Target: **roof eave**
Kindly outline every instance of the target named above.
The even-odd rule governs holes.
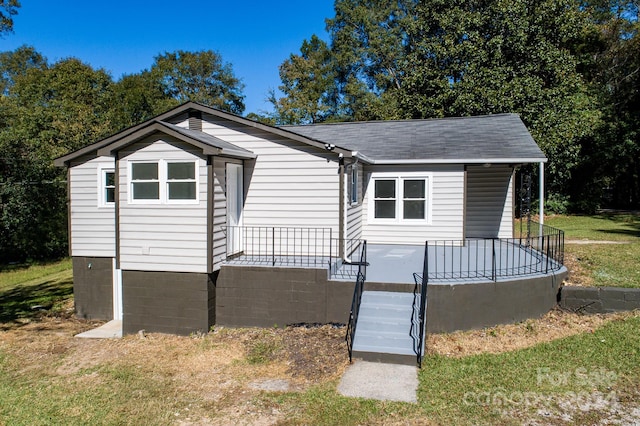
[[[392,159],[369,159],[371,165],[406,165],[429,164],[506,164],[545,163],[549,160],[544,156],[543,158],[488,158],[462,159],[410,159],[406,160]]]
[[[65,155],[54,159],[54,165],[61,167],[67,166],[73,160],[85,155],[101,155],[100,152],[104,152],[103,148],[148,126],[150,122],[164,121],[171,118],[178,116],[192,109],[203,112],[252,127],[264,131],[322,149],[328,149],[327,143],[300,135],[296,133],[273,126],[262,123],[191,101],[189,101],[151,119],[120,131],[113,135]],[[351,157],[351,151],[340,147],[333,147],[333,152],[341,154],[345,157]]]
[[[176,131],[158,121],[152,121],[146,126],[111,143],[97,150],[97,156],[113,156],[114,152],[118,151],[142,139],[155,133],[163,133],[188,143],[202,150],[203,155],[219,155],[223,149],[203,143],[184,134]]]

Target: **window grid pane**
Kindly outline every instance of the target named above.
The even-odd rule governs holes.
[[[425,202],[422,200],[404,200],[403,217],[405,219],[425,219]]]
[[[114,203],[115,201],[115,188],[105,188],[105,202],[108,203]]]
[[[196,200],[196,186],[195,182],[168,182],[168,198],[172,200]]]
[[[155,200],[159,199],[159,182],[133,182],[132,186],[133,188],[133,199],[140,200]]]
[[[404,199],[425,199],[425,181],[421,179],[422,180],[404,180]]]
[[[375,200],[375,218],[387,218],[391,219],[395,218],[396,208],[396,204],[395,200]]]
[[[158,163],[133,163],[131,167],[132,173],[132,180],[158,180]]]
[[[110,171],[106,171],[108,172],[105,172],[105,186],[108,187],[115,187],[115,172]]]
[[[375,180],[375,199],[383,198],[390,199],[395,199],[396,196],[395,191],[395,180]]]
[[[184,162],[182,163],[167,163],[167,178],[170,180],[195,180],[195,163],[191,162]]]

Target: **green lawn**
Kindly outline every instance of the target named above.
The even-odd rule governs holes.
[[[566,239],[570,240],[579,239],[597,240],[620,241],[639,242],[640,236],[640,215],[634,215],[625,213],[617,214],[612,213],[590,216],[553,216],[545,218],[545,224],[564,230]]]
[[[565,248],[568,267],[573,268],[574,277],[583,285],[629,287],[640,288],[640,215],[624,214],[602,214],[593,216],[554,216],[546,219],[545,224],[564,230],[566,243]],[[577,244],[575,240],[589,240],[594,242],[589,244]],[[612,242],[617,244],[597,244],[598,241]]]
[[[57,262],[18,267],[4,268],[0,273],[0,324],[38,316],[42,311],[55,312],[60,309],[64,301],[72,297],[73,287],[71,260],[67,259]]]

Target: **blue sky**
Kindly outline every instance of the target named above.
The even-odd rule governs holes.
[[[193,51],[211,49],[220,53],[224,61],[232,64],[235,75],[243,80],[246,108],[245,113],[272,110],[265,100],[270,89],[276,89],[280,83],[278,67],[291,53],[298,53],[303,40],[315,34],[326,40],[325,18],[333,17],[333,0],[298,1],[290,0],[238,1],[139,1],[133,0],[85,1],[21,0],[22,6],[14,20],[14,34],[6,34],[0,41],[0,51],[12,50],[24,44],[32,45],[51,62],[68,57],[76,57],[96,68],[104,68],[117,80],[124,74],[136,73],[151,66],[155,56],[166,51],[184,50]]]

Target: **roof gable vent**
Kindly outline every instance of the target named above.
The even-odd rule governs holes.
[[[202,113],[199,111],[190,110],[188,114],[188,126],[189,130],[202,131]]]

